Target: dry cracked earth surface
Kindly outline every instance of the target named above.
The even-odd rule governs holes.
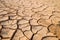
[[[0,40],[60,40],[60,0],[0,0]]]

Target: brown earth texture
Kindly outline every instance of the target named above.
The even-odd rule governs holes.
[[[60,0],[0,0],[0,40],[60,40]]]

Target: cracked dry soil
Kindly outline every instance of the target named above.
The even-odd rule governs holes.
[[[0,0],[0,40],[60,40],[60,1],[58,0]]]

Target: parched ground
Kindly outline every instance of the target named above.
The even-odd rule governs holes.
[[[0,0],[0,40],[60,40],[60,0]]]

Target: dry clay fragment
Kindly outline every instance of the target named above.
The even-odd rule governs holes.
[[[39,19],[38,22],[39,25],[42,25],[47,27],[51,24],[52,24],[50,19],[47,20],[43,19]]]
[[[19,20],[18,24],[25,24],[29,22],[30,21],[24,20],[26,19],[23,19]]]
[[[41,3],[40,0],[31,0],[33,5],[30,6],[33,8],[38,8],[43,6],[44,4]]]
[[[11,16],[15,16],[16,14],[17,13],[13,13],[11,12],[6,15]],[[14,11],[13,10],[13,12],[14,12]]]
[[[53,15],[57,17],[60,17],[60,11],[54,11]]]
[[[60,26],[57,26],[56,30],[56,34],[60,40]]]
[[[37,20],[35,19],[31,19],[30,22],[31,25],[38,25]]]
[[[58,40],[58,38],[54,37],[45,37],[47,38],[43,38],[43,40]]]
[[[21,30],[17,30],[16,34],[14,35],[13,40],[18,40],[22,37],[24,36],[22,31]]]
[[[57,36],[55,35],[51,32],[49,32],[48,34],[47,32],[47,36]]]
[[[15,31],[16,30],[6,29],[2,29],[1,34],[2,37],[5,38],[11,38],[13,34]]]
[[[42,29],[44,27],[42,26],[36,25],[38,26],[32,26],[32,32],[35,33]]]
[[[52,15],[53,7],[49,6],[45,9],[45,10],[41,12],[44,16],[45,15],[51,16]]]
[[[25,16],[23,13],[24,9],[23,5],[18,11],[18,13],[17,14],[23,17],[24,16]]]
[[[48,20],[50,16],[46,15],[41,15],[42,16],[39,18],[44,19]]]
[[[17,5],[18,6],[16,2],[18,1],[14,0],[16,1],[12,0],[14,1],[10,0],[4,0],[4,4],[9,7],[15,9],[17,9]]]
[[[31,39],[31,38],[33,34],[31,31],[25,31],[24,33],[27,37],[27,38]]]
[[[4,40],[11,40],[9,39],[1,39]]]
[[[60,40],[60,26],[58,25],[51,25],[49,28],[50,32],[54,33]]]
[[[0,16],[0,21],[3,21],[8,20],[8,16]]]
[[[39,31],[35,36],[34,34],[33,40],[41,40],[42,38],[42,37],[46,36],[46,34],[48,31],[46,27],[43,27],[43,29]]]
[[[22,13],[27,16],[31,16],[35,13],[30,10],[26,9],[24,9],[26,10]]]
[[[1,13],[0,11],[0,15],[4,15],[8,13],[6,11],[2,11]]]
[[[25,26],[27,27],[22,28],[22,31],[30,30],[30,26]]]
[[[58,24],[60,20],[60,17],[53,16],[49,19],[51,19],[53,24]]]
[[[33,19],[29,16],[24,16],[23,18],[27,20]]]
[[[19,39],[21,40],[30,40],[24,36]]]
[[[40,12],[44,10],[48,7],[47,5],[43,5],[40,7],[32,9],[35,13],[36,12],[40,11]]]
[[[21,29],[26,27],[29,26],[29,23],[25,23],[27,24],[20,24],[19,27]]]
[[[1,25],[9,25],[16,24],[17,20],[9,20],[1,22]]]
[[[56,30],[57,26],[55,25],[51,25],[49,28],[49,30],[50,32],[55,34],[56,32]]]
[[[31,6],[31,2],[30,1],[32,0],[23,0],[23,3],[24,7],[29,8],[27,9],[33,8]]]
[[[14,15],[16,16],[10,16],[10,19],[16,20],[21,19],[23,18],[20,16]]]
[[[42,12],[38,12],[36,13],[31,16],[32,18],[37,20],[40,19],[41,13]]]
[[[3,25],[4,29],[5,28],[17,29],[17,24],[12,24],[14,25]]]

